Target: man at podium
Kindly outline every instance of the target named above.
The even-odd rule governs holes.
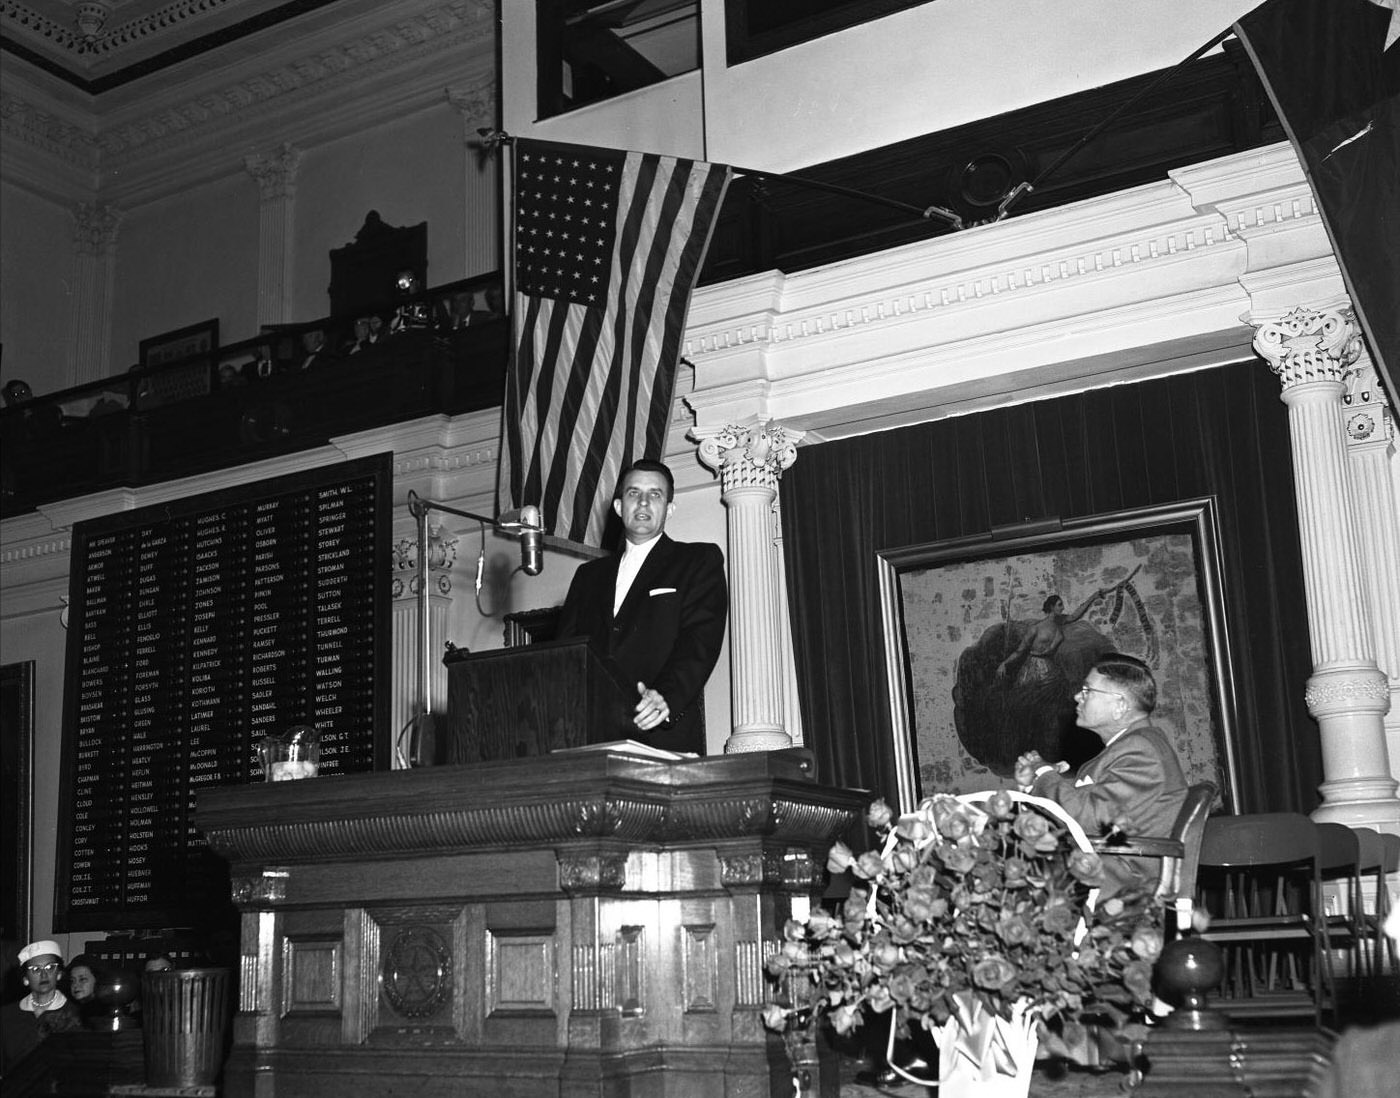
[[[564,603],[556,635],[560,639],[583,636],[637,688],[638,698],[633,714],[634,737],[661,748],[704,754],[705,746],[700,697],[721,649],[727,615],[728,597],[721,550],[712,543],[680,543],[664,535],[666,523],[675,510],[673,475],[665,463],[640,459],[623,472],[612,503],[624,526],[625,542],[622,554],[587,562],[577,569]]]

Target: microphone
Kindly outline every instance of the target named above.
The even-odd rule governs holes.
[[[543,566],[542,555],[542,518],[539,508],[531,503],[522,507],[520,514],[521,534],[521,551],[522,569],[526,575],[533,576],[540,574]]]

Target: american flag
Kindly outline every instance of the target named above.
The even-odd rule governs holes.
[[[514,142],[515,257],[514,344],[504,400],[500,491],[508,507],[538,504],[548,533],[593,546],[600,544],[617,475],[633,459],[663,458],[678,358],[691,293],[732,171],[729,167],[673,157],[519,139]]]

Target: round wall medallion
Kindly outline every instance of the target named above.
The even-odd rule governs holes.
[[[1363,441],[1369,438],[1375,432],[1375,422],[1371,414],[1360,412],[1350,417],[1347,422],[1347,431],[1352,440]]]
[[[452,954],[441,935],[429,927],[414,926],[401,929],[384,954],[380,980],[384,996],[399,1015],[411,1019],[420,1019],[436,1014],[449,999],[452,987]]]

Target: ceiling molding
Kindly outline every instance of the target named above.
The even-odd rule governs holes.
[[[214,52],[234,41],[306,16],[324,7],[345,8],[343,0],[86,0],[0,0],[0,20],[13,54],[24,56],[81,90],[97,94],[185,60]]]
[[[292,134],[299,147],[310,148],[445,103],[446,87],[494,80],[494,15],[478,0],[372,6],[371,12],[286,37],[281,48],[229,60],[218,66],[185,65],[84,107],[74,104],[59,113],[44,102],[41,89],[56,82],[25,63],[9,64],[0,100],[0,120],[5,138],[26,150],[25,164],[3,168],[6,179],[42,192],[46,185],[63,198],[86,198],[129,208],[205,183],[241,174],[244,155],[267,145],[268,133]]]
[[[1253,151],[1196,167],[1190,178],[1045,211],[882,253],[790,274],[774,272],[696,291],[684,353],[695,364],[697,389],[686,398],[702,426],[758,414],[828,438],[974,410],[982,406],[1247,358],[1253,331],[1245,318],[1260,301],[1301,303],[1335,291],[1338,268],[1292,149],[1284,143],[1262,154]]]

